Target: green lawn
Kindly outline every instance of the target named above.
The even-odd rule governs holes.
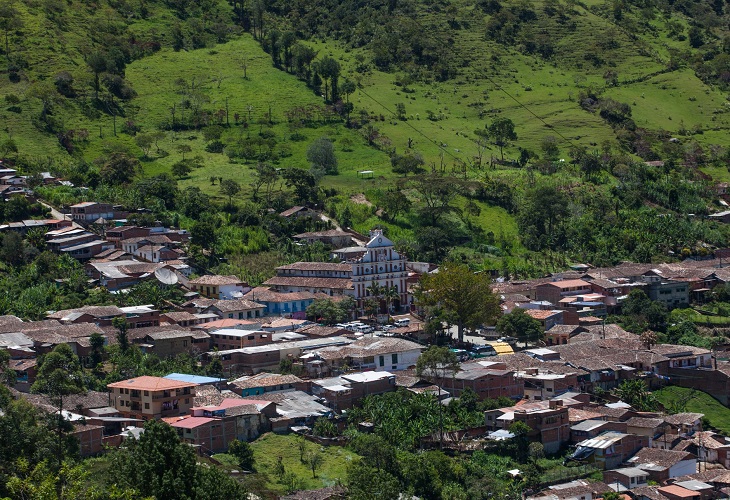
[[[686,403],[684,411],[691,412],[703,413],[709,421],[712,427],[726,434],[730,434],[730,409],[708,394],[700,391],[694,391],[691,389],[674,386],[669,386],[654,392],[659,401],[666,407],[670,406],[673,402],[677,402],[692,395],[694,396]]]
[[[281,457],[286,472],[293,472],[301,482],[301,489],[315,489],[330,486],[346,479],[346,466],[359,456],[339,446],[321,447],[308,441],[306,442],[308,451],[318,450],[323,456],[322,466],[317,471],[317,477],[313,479],[311,469],[301,463],[298,443],[300,438],[294,434],[282,435],[268,433],[251,443],[255,456],[255,465],[257,472],[266,474],[268,479],[267,487],[279,493],[285,493],[285,487],[277,481],[274,470],[279,457]]]
[[[730,326],[730,317],[724,316],[714,316],[706,315],[695,312],[693,315],[693,321],[698,324],[704,325],[723,326]]]

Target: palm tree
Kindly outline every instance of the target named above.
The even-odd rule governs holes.
[[[377,303],[377,307],[375,313],[376,316],[380,311],[380,303],[384,289],[378,282],[374,282],[370,285],[366,289],[372,299]]]
[[[383,295],[386,301],[388,316],[391,312],[391,307],[393,302],[400,299],[400,294],[397,287],[393,285],[389,287],[385,287],[383,291]]]

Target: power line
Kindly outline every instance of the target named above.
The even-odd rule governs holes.
[[[558,131],[544,119],[538,115],[504,88],[486,73],[482,76],[495,87],[499,91],[500,91],[544,125],[552,130],[559,137],[572,146],[577,146],[573,141]],[[438,37],[427,28],[413,16],[410,20],[419,27],[423,36],[430,37],[435,41],[448,49],[453,56],[460,57],[446,41]],[[420,130],[405,120],[405,124],[433,144],[439,149],[457,161],[464,162],[464,160],[457,157],[447,150],[439,143],[432,139]],[[396,115],[392,110],[366,92],[363,88],[359,88],[360,92],[375,102],[391,114]]]
[[[430,137],[407,121],[404,121],[405,125],[413,129],[416,133],[420,135],[433,144],[439,149],[443,152],[451,157],[455,160],[459,162],[464,162],[464,160],[454,155],[446,149],[439,143],[432,139]],[[357,89],[362,93],[369,98],[378,104],[390,113],[395,114],[394,112],[381,102],[373,97],[362,89]]]

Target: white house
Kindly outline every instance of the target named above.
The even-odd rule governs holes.
[[[250,286],[242,280],[235,276],[208,275],[204,275],[189,281],[188,285],[193,290],[208,298],[214,298],[224,300],[229,300],[241,298],[252,289]]]
[[[389,337],[377,338],[364,337],[348,345],[342,346],[325,347],[315,352],[316,356],[323,360],[333,367],[345,365],[363,370],[387,371],[398,370],[403,370],[415,367],[417,361],[424,347],[414,342],[403,339]]]

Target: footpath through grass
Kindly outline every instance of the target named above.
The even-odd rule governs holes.
[[[730,408],[726,407],[712,396],[704,392],[696,390],[674,386],[668,386],[654,393],[658,400],[667,408],[686,400],[683,411],[690,412],[703,413],[710,423],[712,427],[725,434],[730,434]]]

